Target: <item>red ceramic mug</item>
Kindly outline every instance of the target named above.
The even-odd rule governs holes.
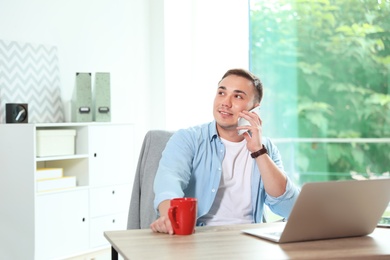
[[[168,211],[168,215],[172,225],[175,234],[180,235],[189,235],[195,232],[196,219],[197,213],[197,198],[175,198],[170,200],[170,207]]]

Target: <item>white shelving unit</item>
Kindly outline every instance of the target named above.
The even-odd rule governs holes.
[[[134,131],[133,125],[129,124],[95,123],[63,123],[59,124],[0,124],[0,228],[1,232],[0,241],[0,259],[54,259],[63,258],[102,249],[109,246],[102,232],[106,230],[126,229],[127,220],[131,191],[135,172],[133,139]],[[77,133],[75,139],[75,154],[70,156],[36,157],[36,131],[40,129],[75,129]],[[62,167],[65,176],[77,176],[77,187],[68,189],[44,192],[37,192],[35,182],[36,169],[43,167]]]

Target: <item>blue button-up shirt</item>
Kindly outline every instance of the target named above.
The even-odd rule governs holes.
[[[198,199],[198,218],[208,213],[214,201],[220,183],[222,172],[222,163],[225,153],[225,147],[217,133],[216,122],[215,121],[186,129],[179,130],[170,138],[162,155],[156,175],[154,185],[155,198],[154,202],[154,206],[157,212],[158,205],[163,201],[178,197],[193,197]],[[262,218],[265,204],[275,213],[287,219],[290,213],[294,203],[300,191],[287,176],[286,190],[284,194],[278,197],[272,197],[265,192],[264,186],[261,180],[261,175],[256,163],[254,163],[252,173],[251,197],[253,217],[253,222],[257,223],[262,222]],[[284,172],[280,154],[276,146],[267,138],[263,136],[262,141],[268,151],[269,156],[279,168]],[[197,223],[198,226],[204,223]]]

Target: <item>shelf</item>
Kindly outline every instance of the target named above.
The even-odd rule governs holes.
[[[128,125],[128,123],[120,123],[102,122],[65,122],[61,123],[30,123],[33,125],[38,128],[52,128],[67,127],[65,128],[72,127],[79,127],[92,126],[96,126],[103,125],[101,126],[108,125]]]
[[[89,186],[75,186],[77,187],[62,189],[52,190],[36,192],[37,195],[40,196],[49,195],[55,193],[55,194],[62,193],[73,192],[79,190],[88,190],[89,188]]]
[[[87,158],[90,156],[87,154],[78,154],[76,155],[58,156],[54,156],[40,157],[36,157],[36,161],[39,162],[48,161],[65,160],[80,159]]]

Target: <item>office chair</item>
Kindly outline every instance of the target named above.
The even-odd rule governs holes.
[[[166,144],[173,133],[168,131],[160,130],[151,130],[146,133],[141,149],[138,161],[129,208],[127,229],[140,229],[149,228],[150,225],[157,217],[156,213],[153,206],[154,197],[153,184],[155,176],[161,157],[162,152],[165,148]]]

